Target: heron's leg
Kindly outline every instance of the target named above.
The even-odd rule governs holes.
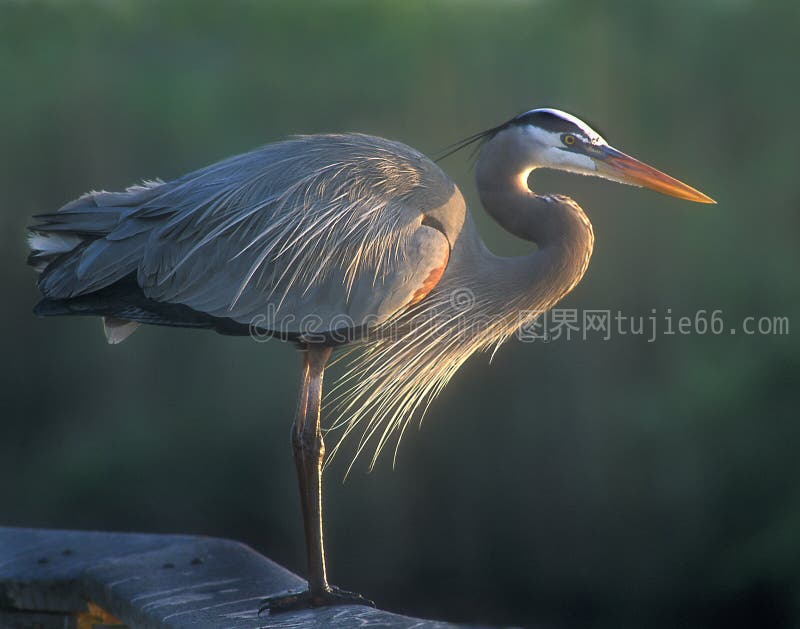
[[[322,520],[322,467],[325,451],[320,422],[323,379],[325,366],[332,352],[332,348],[309,345],[304,351],[303,376],[297,411],[292,429],[292,442],[301,500],[308,562],[308,591],[269,598],[263,602],[261,609],[269,609],[274,612],[291,610],[311,606],[354,604],[374,605],[370,601],[357,594],[344,591],[329,585],[327,579],[324,550]]]
[[[315,347],[310,345],[304,353],[303,378],[304,384],[299,407],[292,430],[292,442],[299,485],[307,552],[309,593],[313,601],[325,595],[329,590],[327,579],[324,550],[322,522],[322,467],[325,450],[320,424],[320,413],[324,369],[333,349],[329,347]]]

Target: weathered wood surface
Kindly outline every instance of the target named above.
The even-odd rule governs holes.
[[[223,539],[167,535],[125,534],[11,528],[0,527],[0,629],[25,627],[46,629],[76,627],[75,613],[86,610],[87,601],[92,601],[133,629],[258,629],[314,627],[380,627],[426,629],[448,629],[456,625],[401,616],[363,606],[345,606],[274,614],[257,612],[264,597],[305,587],[305,580],[240,543]]]

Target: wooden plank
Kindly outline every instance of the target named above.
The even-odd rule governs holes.
[[[37,626],[20,624],[20,614],[39,614],[43,626],[72,627],[62,619],[85,610],[89,599],[133,629],[271,629],[281,627],[377,627],[427,629],[449,629],[457,625],[402,616],[364,606],[343,606],[275,614],[258,614],[259,603],[266,597],[306,587],[304,580],[241,543],[224,539],[168,535],[129,534],[9,528],[0,527],[0,627]]]
[[[65,614],[57,613],[10,611],[0,609],[0,629],[78,629],[73,618]],[[92,629],[100,629],[96,627]]]

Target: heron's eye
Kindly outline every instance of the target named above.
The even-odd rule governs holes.
[[[570,134],[565,134],[562,139],[563,143],[568,146],[570,146],[574,145],[576,141],[576,137],[574,135]]]

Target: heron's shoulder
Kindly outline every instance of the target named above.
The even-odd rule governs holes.
[[[333,151],[340,154],[357,157],[372,157],[397,163],[404,162],[415,164],[421,162],[430,162],[431,160],[418,150],[402,142],[373,135],[355,132],[346,133],[329,133],[306,135],[296,135],[276,144],[268,145],[264,148],[272,146],[283,145],[290,146],[295,145],[300,149],[308,149],[326,151]]]
[[[283,141],[266,145],[257,151],[265,161],[295,162],[306,175],[317,175],[320,179],[345,177],[354,188],[366,187],[373,193],[384,193],[394,197],[416,194],[430,197],[429,203],[440,205],[452,196],[455,184],[432,160],[418,150],[402,142],[360,133],[331,133],[294,136]]]

